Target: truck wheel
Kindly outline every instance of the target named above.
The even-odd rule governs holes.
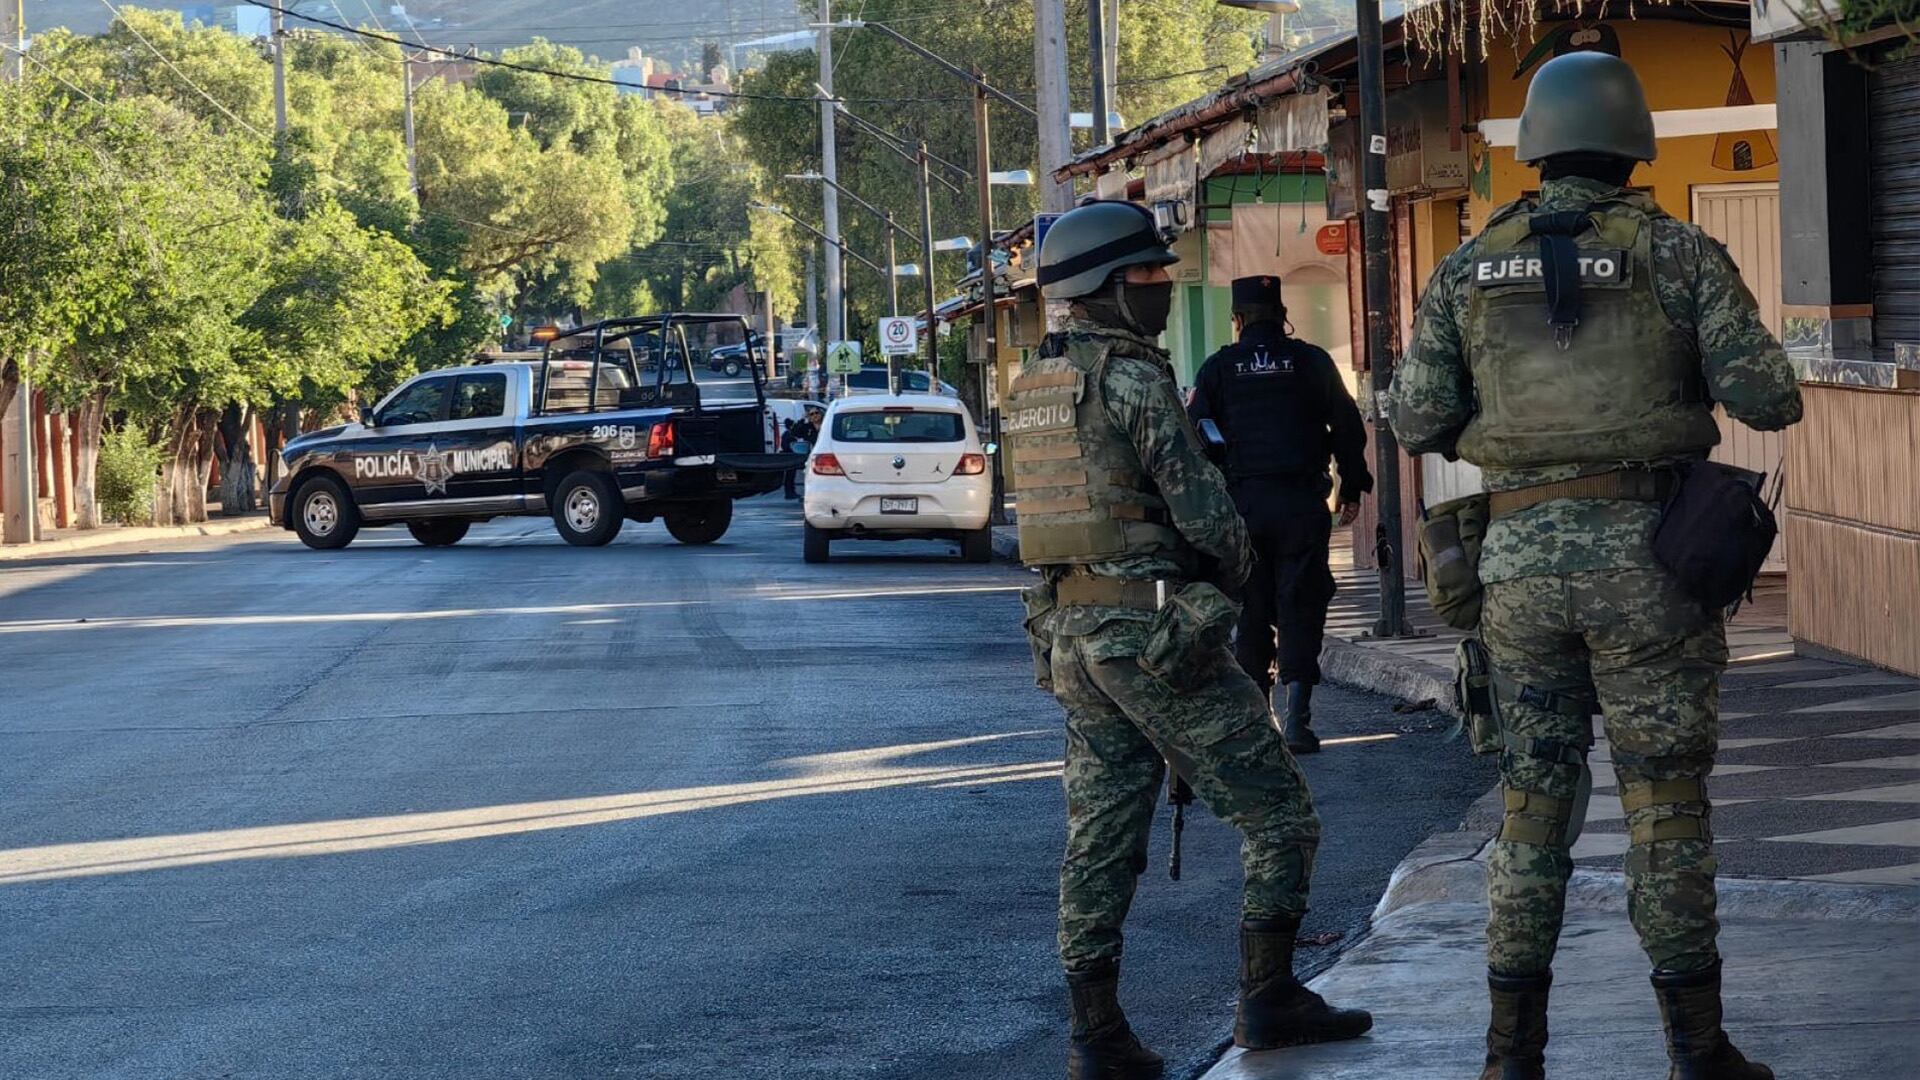
[[[740,362],[729,358],[725,363],[723,369],[723,373],[730,378],[738,377],[743,370]]]
[[[556,488],[551,503],[551,513],[558,533],[570,544],[578,546],[602,546],[614,540],[624,523],[625,509],[616,483],[610,473],[594,470],[576,470],[566,476]]]
[[[829,535],[823,530],[817,529],[810,524],[806,524],[804,529],[803,556],[806,563],[813,564],[826,563],[829,557]]]
[[[732,500],[717,499],[667,510],[663,515],[667,531],[682,544],[696,545],[714,543],[725,534],[730,526],[733,510]]]
[[[438,519],[407,522],[407,527],[412,536],[422,545],[430,547],[442,547],[455,545],[468,533],[471,523],[465,520]]]
[[[961,551],[963,559],[966,563],[982,564],[991,562],[993,554],[991,526],[987,526],[966,533],[961,543]]]
[[[360,516],[350,495],[340,481],[330,476],[318,476],[303,483],[294,495],[290,515],[296,534],[305,545],[312,549],[329,550],[344,548],[355,538],[360,527]]]

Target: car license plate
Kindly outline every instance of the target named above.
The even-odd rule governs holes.
[[[880,501],[880,509],[883,514],[917,514],[918,502],[917,497],[883,497]]]
[[[726,469],[719,469],[717,472],[717,480],[722,483],[731,483],[736,482],[738,478],[737,474],[734,470]]]

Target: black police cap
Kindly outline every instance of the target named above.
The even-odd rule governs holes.
[[[1279,306],[1282,302],[1281,278],[1273,275],[1261,275],[1234,279],[1231,284],[1232,305],[1237,306],[1249,306],[1256,305]]]

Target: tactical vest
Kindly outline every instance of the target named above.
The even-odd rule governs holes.
[[[1665,215],[1647,201],[1608,199],[1587,208],[1591,226],[1576,235],[1581,306],[1577,325],[1556,327],[1550,323],[1542,244],[1533,234],[1532,205],[1521,201],[1495,217],[1481,236],[1468,271],[1465,347],[1479,408],[1457,441],[1460,456],[1478,466],[1511,469],[1568,464],[1637,462],[1707,450],[1719,440],[1694,341],[1667,318],[1654,287],[1653,221]]]
[[[1332,451],[1325,408],[1326,394],[1318,368],[1311,364],[1294,341],[1244,341],[1223,349],[1212,362],[1227,365],[1216,384],[1226,400],[1215,404],[1222,411],[1227,445],[1228,474],[1233,481],[1263,476],[1310,476],[1326,474]]]
[[[1108,417],[1102,390],[1108,360],[1115,352],[1164,364],[1164,358],[1128,340],[1075,332],[1051,338],[1012,384],[1000,431],[1011,449],[1016,489],[1017,521],[1022,560],[1029,564],[1082,564],[1176,549],[1181,540],[1171,525],[1166,504],[1143,471],[1131,440]]]

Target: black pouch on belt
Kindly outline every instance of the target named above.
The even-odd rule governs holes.
[[[1687,466],[1680,484],[1666,505],[1652,543],[1652,553],[1690,595],[1717,611],[1736,602],[1751,588],[1774,543],[1778,531],[1775,517],[1760,494],[1765,474],[1705,460]]]

